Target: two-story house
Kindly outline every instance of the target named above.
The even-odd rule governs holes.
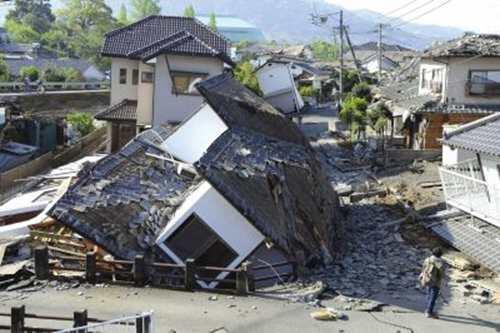
[[[463,213],[462,217],[436,225],[436,231],[458,248],[472,256],[492,269],[500,273],[500,198],[500,113],[496,113],[457,128],[444,134],[443,147],[443,165],[440,169],[444,196],[448,207],[453,207]]]
[[[407,143],[409,147],[416,149],[437,149],[441,147],[440,139],[446,126],[463,124],[483,117],[500,110],[500,35],[465,34],[464,36],[438,45],[424,52],[421,57],[418,78],[418,86],[414,90],[415,98],[405,101],[408,105],[411,101],[415,102],[411,107],[407,125]]]
[[[230,44],[228,40],[199,21],[193,18],[168,16],[150,16],[132,24],[106,34],[102,54],[111,58],[111,98],[109,107],[96,115],[96,119],[108,122],[108,151],[115,152],[143,129],[167,123],[179,123],[195,112],[204,101],[195,88],[196,83],[222,73],[226,65],[232,65],[230,58]]]

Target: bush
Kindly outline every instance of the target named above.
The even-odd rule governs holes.
[[[63,69],[50,66],[44,69],[43,74],[43,79],[48,82],[65,82],[66,80],[65,76],[64,71]]]
[[[40,72],[38,68],[34,66],[24,66],[23,68],[22,66],[19,73],[22,80],[24,80],[27,76],[31,82],[36,81],[40,78]]]
[[[237,65],[234,71],[235,77],[238,81],[257,94],[262,95],[258,81],[253,69],[253,67],[250,62],[244,62]]]
[[[9,68],[3,57],[0,57],[0,81],[9,81],[10,77]]]
[[[339,118],[347,124],[352,135],[353,134],[357,134],[360,138],[360,134],[365,131],[367,120],[367,111],[368,103],[365,99],[353,96],[349,96],[344,102],[341,110],[339,114]]]
[[[65,81],[68,82],[80,82],[84,80],[84,79],[80,71],[74,68],[66,68],[64,69],[63,70],[63,76],[65,77]]]
[[[300,86],[299,88],[299,92],[302,97],[312,97],[316,96],[316,92],[312,86]]]
[[[67,120],[75,129],[79,131],[82,136],[84,136],[90,133],[94,130],[93,117],[91,114],[82,112],[74,112],[67,115]]]

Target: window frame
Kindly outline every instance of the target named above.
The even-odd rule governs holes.
[[[119,84],[127,84],[127,68],[120,68],[119,71],[119,75],[118,80],[119,78]]]
[[[154,72],[152,71],[142,71],[141,74],[141,83],[153,83],[154,79]],[[147,76],[148,76],[151,75],[151,79],[150,80],[145,78]]]
[[[137,85],[139,84],[139,69],[132,69],[132,85],[136,86]]]
[[[175,78],[178,77],[187,77],[192,79],[189,82],[188,87],[188,89],[194,80],[198,79],[205,80],[209,77],[209,73],[194,72],[184,71],[171,71],[170,74],[172,85],[172,94],[177,95],[196,96],[200,96],[200,93],[198,91],[194,92],[179,91],[176,86]]]

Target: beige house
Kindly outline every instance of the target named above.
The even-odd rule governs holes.
[[[96,119],[108,122],[108,152],[115,152],[142,130],[167,123],[180,123],[196,111],[204,101],[195,88],[195,83],[223,73],[225,65],[232,65],[229,55],[230,49],[229,41],[194,18],[166,16],[151,16],[125,27],[106,34],[102,55],[111,57],[111,98],[109,107],[96,115]]]
[[[408,129],[410,138],[408,143],[412,148],[421,149],[440,149],[444,128],[450,125],[457,125],[473,121],[493,113],[500,111],[500,35],[465,34],[464,36],[436,46],[426,51],[421,58],[419,71],[417,101],[427,98],[427,103],[419,105],[415,105],[411,111],[411,121]]]

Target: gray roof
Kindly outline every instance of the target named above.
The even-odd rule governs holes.
[[[467,33],[463,36],[437,45],[425,51],[423,57],[429,58],[438,57],[470,57],[474,56],[495,57],[500,57],[500,35],[490,34],[475,34]]]
[[[455,147],[496,156],[500,156],[500,114],[498,113],[487,117],[483,118],[471,123],[465,125],[444,135],[444,143]]]
[[[219,57],[230,64],[232,63],[229,56],[230,50],[230,44],[228,40],[218,33],[211,30],[210,28],[194,18],[170,16],[150,16],[123,28],[107,33],[102,51],[102,54],[106,56],[119,57],[147,60],[161,53],[195,55],[200,56]]]
[[[93,64],[86,60],[82,59],[65,59],[38,58],[34,59],[4,59],[9,68],[9,72],[13,75],[19,75],[20,69],[27,66],[34,66],[40,69],[43,69],[48,67],[65,68],[73,68],[83,73],[84,72],[91,67],[95,67]]]
[[[93,117],[98,120],[111,121],[136,121],[137,117],[137,101],[129,100],[126,99],[101,111]]]
[[[164,151],[156,147],[173,132],[171,127],[162,127],[144,132],[124,147],[117,154],[109,155],[98,162],[81,170],[70,188],[54,207],[49,214],[81,235],[91,240],[119,258],[132,259],[138,254],[154,255],[154,241],[169,221],[176,209],[184,200],[200,183],[200,179],[178,175],[176,165],[148,155],[148,153],[168,158]]]
[[[31,52],[33,48],[31,44],[8,43],[0,43],[0,53],[16,53],[25,54]]]

